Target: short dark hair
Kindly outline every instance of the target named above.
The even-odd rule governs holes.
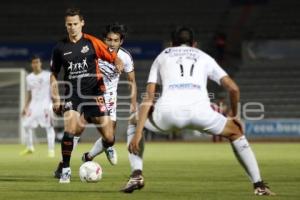
[[[82,16],[81,12],[79,8],[68,8],[67,10],[66,8],[65,14],[65,18],[69,16],[74,16],[78,15],[81,21],[82,19],[83,21],[83,14]]]
[[[120,35],[120,39],[122,40],[126,37],[127,33],[127,26],[123,24],[120,24],[117,22],[110,24],[105,27],[105,31],[103,32],[103,36],[104,38],[108,36],[106,35],[110,33],[110,32],[114,33],[118,33]]]
[[[191,28],[183,26],[181,26],[177,28],[172,32],[171,37],[172,42],[173,46],[181,46],[179,45],[185,44],[191,46],[193,45],[194,39],[194,32]]]
[[[30,61],[31,62],[36,59],[39,59],[41,62],[42,60],[41,56],[37,55],[38,54],[33,54],[32,56],[31,54]]]

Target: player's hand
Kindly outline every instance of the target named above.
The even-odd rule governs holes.
[[[61,115],[62,113],[62,106],[60,101],[55,101],[57,102],[53,102],[53,107],[52,108],[54,113],[58,115]]]
[[[26,108],[25,107],[22,111],[21,115],[24,116],[26,116],[28,112],[28,109]]]
[[[124,65],[122,61],[119,57],[116,57],[114,64],[116,68],[117,73],[121,74],[122,70],[123,72],[124,66]]]
[[[136,134],[135,134],[130,143],[129,144],[128,148],[129,152],[134,154],[138,154],[140,149],[139,147],[140,139],[141,141],[141,136],[140,136]]]

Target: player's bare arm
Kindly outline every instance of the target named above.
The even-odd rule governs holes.
[[[22,112],[22,116],[25,116],[27,114],[28,110],[28,108],[30,104],[32,97],[31,91],[28,91],[26,95],[25,105],[23,111]]]
[[[135,77],[135,72],[133,71],[128,73],[127,74],[127,79],[129,83],[130,94],[131,98],[131,103],[130,112],[133,113],[137,111],[136,107],[137,105],[137,89]]]
[[[232,112],[232,116],[230,117],[237,117],[238,111],[238,105],[240,98],[240,92],[239,88],[235,82],[228,76],[226,76],[221,79],[221,85],[229,92],[231,105]]]
[[[221,83],[224,88],[229,92],[230,98],[231,107],[232,113],[230,117],[233,117],[233,121],[238,127],[241,131],[243,130],[242,125],[242,124],[239,119],[238,114],[238,105],[240,98],[240,92],[239,88],[232,78],[228,77],[230,76],[226,76],[221,79]]]
[[[144,126],[149,114],[150,109],[153,105],[153,104],[155,97],[155,93],[157,85],[154,83],[149,83],[147,86],[147,91],[139,110],[138,116],[138,120],[135,134],[129,145],[128,149],[130,153],[138,154],[139,150],[139,143],[142,137],[143,130]]]
[[[59,93],[57,81],[57,74],[53,73],[52,73],[50,77],[51,91],[51,95],[53,103],[53,110],[56,114],[60,114],[61,112],[61,105]]]

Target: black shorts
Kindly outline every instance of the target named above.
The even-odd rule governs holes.
[[[79,112],[80,114],[84,114],[85,119],[86,118],[95,117],[107,116],[110,114],[109,113],[106,107],[104,99],[102,95],[100,95],[98,96],[86,99],[84,99],[74,96],[65,100],[64,107],[64,112],[71,110],[73,110]]]

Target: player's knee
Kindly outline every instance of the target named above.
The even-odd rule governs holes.
[[[242,135],[243,137],[243,132],[241,130],[237,129],[231,133],[228,137],[229,140],[232,141],[233,141],[241,137]]]
[[[79,126],[74,127],[76,126],[72,127],[65,127],[64,131],[70,133],[70,134],[78,136],[81,135],[82,131],[83,133],[84,128]]]
[[[64,132],[69,134],[70,135],[74,135],[72,136],[77,135],[77,130],[76,129],[66,128],[65,127]]]
[[[231,141],[235,140],[239,138],[244,135],[241,124],[236,120],[232,120],[230,121],[229,121],[226,127],[226,130],[224,134],[222,135],[227,138]]]
[[[111,136],[107,137],[106,137],[102,139],[102,143],[104,148],[107,148],[113,146],[115,142],[115,136],[109,137]]]

